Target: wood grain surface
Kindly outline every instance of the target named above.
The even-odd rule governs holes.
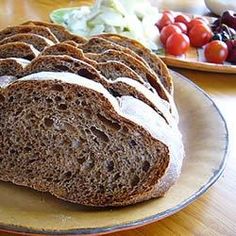
[[[228,162],[223,175],[214,186],[209,189],[203,196],[186,208],[172,216],[162,220],[139,228],[126,231],[109,234],[109,236],[148,236],[171,235],[221,235],[232,236],[236,235],[236,205],[235,201],[236,191],[236,123],[235,119],[236,115],[236,74],[224,74],[196,71],[184,69],[174,69],[193,81],[208,93],[213,99],[221,111],[227,122],[230,136],[230,148]],[[43,20],[48,20],[48,14],[51,10],[62,7],[69,7],[76,6],[87,1],[77,1],[55,0],[51,1],[41,0],[0,0],[0,28],[20,23],[26,20],[32,19]],[[154,4],[159,4],[165,8],[182,11],[187,10],[189,13],[208,14],[208,10],[205,8],[203,0],[193,1],[189,0],[169,1],[153,1]],[[1,231],[0,235],[13,235]],[[191,105],[191,98],[189,98],[189,105]]]

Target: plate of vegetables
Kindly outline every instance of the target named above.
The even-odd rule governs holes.
[[[168,11],[164,11],[161,17],[156,24],[160,32],[160,39],[162,47],[155,52],[170,66],[199,70],[204,71],[209,71],[227,73],[236,73],[236,13],[231,11],[225,11],[220,18],[196,16],[192,16],[185,14]]]
[[[89,6],[79,6],[76,8],[66,8],[53,10],[50,15],[50,19],[55,23],[61,24],[74,34],[78,34],[88,38],[101,33],[114,33],[119,34],[136,39],[161,57],[167,65],[182,68],[188,68],[197,70],[227,73],[236,73],[236,13],[232,11],[226,11],[218,18],[191,15],[167,10],[162,12],[145,0],[96,0],[94,4]]]

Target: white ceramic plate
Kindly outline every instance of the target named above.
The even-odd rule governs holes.
[[[148,201],[143,203],[121,208],[111,208],[103,209],[83,207],[78,205],[64,202],[55,198],[48,194],[38,192],[11,184],[0,182],[0,228],[9,231],[16,232],[40,234],[76,234],[80,235],[97,234],[125,229],[142,225],[164,218],[182,209],[195,200],[209,188],[219,177],[223,170],[226,158],[228,143],[228,135],[225,122],[216,106],[210,98],[200,89],[193,83],[176,73],[173,73],[174,78],[176,102],[180,113],[180,127],[183,134],[186,156],[183,165],[182,173],[176,185],[172,187],[165,197]]]

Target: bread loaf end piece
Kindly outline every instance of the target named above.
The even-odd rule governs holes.
[[[80,78],[75,84],[52,80],[18,81],[10,85],[1,92],[0,103],[0,158],[0,180],[10,181],[16,184],[30,187],[40,191],[49,192],[61,199],[86,205],[98,206],[128,205],[132,199],[143,200],[141,196],[151,189],[165,173],[169,164],[169,152],[167,146],[156,139],[142,127],[118,113],[119,104],[115,98],[111,96],[103,86],[93,81]]]

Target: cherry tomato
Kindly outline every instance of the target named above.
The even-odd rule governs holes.
[[[213,35],[212,31],[211,30],[207,25],[203,24],[195,24],[197,25],[193,26],[191,30],[190,30],[188,35],[190,40],[191,45],[195,47],[201,47],[210,41]]]
[[[182,33],[172,33],[168,38],[166,42],[166,50],[168,53],[173,55],[178,56],[185,53],[188,49],[190,44],[188,36]]]
[[[164,46],[166,42],[166,41],[168,38],[172,33],[177,33],[175,32],[181,33],[181,32],[180,28],[175,25],[168,25],[164,27],[163,27],[162,31],[161,29],[160,39]]]
[[[203,20],[198,18],[195,18],[193,19],[189,22],[187,26],[188,26],[188,30],[190,31],[195,25],[202,24],[206,24]]]
[[[187,27],[184,23],[180,22],[176,22],[171,25],[175,25],[180,28],[181,31],[186,34],[187,32]]]
[[[228,55],[228,49],[227,45],[223,41],[215,40],[213,41],[212,41],[206,45],[204,52],[206,59],[208,62],[217,63],[223,63],[226,59]]]
[[[186,26],[191,20],[192,19],[188,16],[183,14],[180,14],[175,17],[175,22],[180,22],[185,24]]]
[[[156,25],[159,29],[160,31],[164,26],[174,23],[174,17],[169,13],[164,13],[161,18],[156,24]]]

